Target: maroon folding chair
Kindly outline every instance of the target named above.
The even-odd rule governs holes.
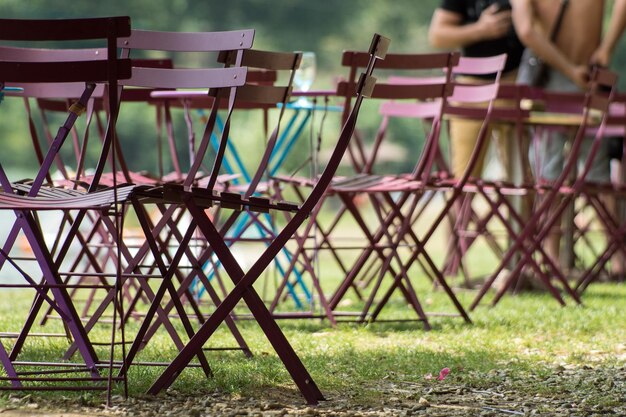
[[[379,35],[375,35],[371,49],[372,56],[366,72],[357,86],[354,108],[347,121],[335,149],[320,180],[307,200],[301,205],[277,202],[265,198],[229,193],[219,193],[210,189],[187,189],[176,187],[165,187],[165,194],[175,200],[182,201],[200,230],[211,246],[234,284],[232,289],[194,336],[148,391],[154,394],[169,386],[202,348],[217,328],[230,314],[243,298],[252,313],[307,401],[313,404],[324,398],[253,287],[254,283],[318,203],[325,190],[329,184],[347,146],[355,126],[357,116],[363,97],[370,94],[375,81],[371,76],[376,61],[384,56],[389,41]],[[292,219],[280,232],[248,271],[244,272],[220,232],[204,210],[214,204],[221,204],[227,207],[237,206],[239,210],[251,211],[284,210],[291,211],[295,214]],[[264,89],[257,89],[255,94],[265,95]]]
[[[531,216],[523,222],[523,227],[519,232],[509,231],[513,241],[499,265],[483,286],[474,300],[471,307],[476,308],[498,276],[513,260],[513,268],[493,298],[492,305],[496,304],[508,290],[515,285],[523,268],[531,268],[539,281],[562,306],[566,304],[555,284],[560,284],[562,291],[572,297],[576,303],[580,303],[580,297],[570,286],[558,264],[551,259],[542,248],[542,244],[565,210],[581,192],[585,185],[585,179],[592,166],[593,159],[598,151],[604,134],[611,95],[617,79],[615,74],[607,70],[595,68],[592,73],[588,91],[582,95],[578,94],[543,92],[542,97],[551,112],[530,114],[526,123],[557,128],[574,126],[575,132],[562,172],[557,179],[548,182],[539,176],[533,190],[538,197]],[[577,173],[577,165],[582,145],[589,128],[598,125],[584,165]],[[555,117],[555,111],[566,112]]]
[[[4,346],[0,346],[0,355],[8,377],[1,378],[12,385],[1,389],[51,389],[74,390],[93,389],[110,391],[113,381],[119,379],[112,376],[114,346],[120,343],[115,340],[116,313],[122,308],[118,302],[119,290],[119,273],[113,273],[114,283],[106,285],[115,293],[114,324],[110,340],[105,344],[111,356],[106,365],[101,361],[78,316],[74,303],[66,291],[73,285],[64,283],[60,269],[62,265],[53,258],[38,219],[40,211],[54,211],[63,214],[71,210],[76,211],[73,224],[66,237],[68,242],[72,241],[86,213],[90,210],[120,212],[119,202],[124,201],[132,192],[134,187],[117,187],[99,192],[83,193],[71,193],[47,187],[46,182],[49,177],[49,171],[80,113],[84,110],[97,84],[105,83],[109,86],[107,99],[110,115],[116,115],[118,103],[117,86],[120,79],[131,77],[130,61],[117,59],[116,46],[117,38],[130,34],[130,19],[126,17],[109,17],[105,18],[52,20],[24,20],[2,19],[0,23],[0,40],[25,43],[36,41],[76,41],[97,40],[106,45],[105,54],[98,59],[82,60],[68,51],[66,57],[39,62],[28,59],[14,60],[6,50],[0,58],[0,84],[3,88],[8,83],[83,83],[83,92],[71,108],[46,154],[39,158],[40,167],[33,181],[22,191],[10,181],[4,168],[0,168],[0,181],[3,191],[0,195],[0,209],[14,211],[16,218],[15,225],[4,241],[0,259],[4,266],[11,265],[24,280],[25,284],[8,284],[3,286],[34,289],[37,296],[53,307],[61,317],[69,333],[78,345],[83,363],[59,363],[18,360],[19,347],[17,342],[9,355]],[[43,278],[39,282],[24,270],[22,259],[10,252],[20,232],[25,236]],[[115,116],[108,119],[108,131],[101,149],[101,159],[105,159],[114,143]],[[106,366],[109,370],[109,377],[103,377],[97,369]],[[32,322],[27,321],[21,334],[28,334]],[[42,386],[31,386],[29,382],[42,382]],[[89,376],[70,376],[77,373],[85,373]],[[25,366],[31,368],[23,371],[17,369]],[[33,56],[38,50],[32,49]]]
[[[386,195],[385,199],[391,206],[390,214],[381,223],[379,237],[393,225],[393,234],[387,234],[389,255],[381,258],[382,263],[371,283],[367,300],[360,314],[362,320],[377,320],[395,290],[400,290],[407,301],[411,300],[419,319],[429,328],[428,315],[438,314],[424,312],[417,300],[417,296],[410,281],[408,271],[416,263],[442,288],[452,303],[458,315],[471,322],[466,312],[444,277],[441,268],[429,253],[427,244],[452,209],[462,197],[462,190],[469,179],[471,171],[485,140],[494,100],[498,90],[499,75],[503,67],[505,56],[477,60],[464,58],[453,68],[449,68],[449,74],[456,73],[475,74],[484,73],[497,74],[495,83],[475,86],[455,85],[452,96],[443,95],[442,114],[464,117],[482,117],[483,125],[474,152],[464,175],[458,180],[447,179],[431,169],[441,157],[438,133],[423,151],[423,157],[419,160],[410,176],[393,177],[388,185],[365,186],[362,191]],[[337,305],[372,252],[372,248],[365,248],[357,264],[332,299],[333,305]],[[445,197],[443,207],[435,207],[434,221],[423,215],[432,200],[433,194],[438,192]],[[487,103],[487,107],[463,107],[463,103],[482,103]],[[422,81],[409,79],[396,81],[408,86]],[[408,256],[403,258],[397,255],[404,246],[408,246]],[[390,273],[393,280],[385,286],[384,279]],[[394,199],[390,193],[399,193]]]
[[[501,230],[516,220],[509,218],[508,210],[504,200],[520,208],[528,204],[528,192],[518,184],[530,184],[532,176],[526,156],[528,152],[525,137],[526,127],[524,123],[530,112],[520,106],[528,94],[528,86],[505,83],[501,83],[492,117],[495,125],[501,129],[499,134],[509,133],[507,137],[501,138],[509,142],[508,155],[502,155],[506,160],[500,160],[500,170],[508,172],[507,178],[489,179],[481,175],[476,178],[470,177],[464,188],[465,196],[450,213],[450,239],[447,247],[444,273],[448,276],[455,276],[461,273],[463,277],[463,285],[467,288],[472,288],[479,279],[474,269],[482,271],[489,251],[497,260],[503,256],[507,245],[506,233]],[[504,192],[497,198],[483,199],[481,193],[488,189],[492,193]],[[480,252],[481,262],[471,262],[474,256]],[[505,225],[499,225],[497,221],[503,221]],[[488,144],[483,148],[483,152],[487,151]],[[491,131],[487,133],[488,137],[492,137]],[[501,211],[503,216],[495,215]],[[501,139],[494,136],[494,140]]]
[[[215,163],[209,176],[196,182],[197,176],[189,177],[178,187],[185,188],[197,183],[197,188],[219,190],[222,196],[235,196],[234,192],[238,190],[246,197],[256,198],[260,190],[268,161],[279,134],[280,121],[291,89],[293,74],[300,61],[301,54],[253,50],[245,50],[240,63],[248,67],[265,69],[269,71],[288,72],[285,85],[280,83],[271,85],[265,83],[259,84],[256,80],[237,89],[237,100],[229,101],[227,109],[228,115],[224,122],[229,126],[233,110],[254,108],[261,109],[282,105],[275,127],[267,141],[266,150],[261,157],[261,161],[249,184],[240,184],[234,187],[221,182],[220,163]],[[190,273],[179,279],[178,295],[181,296],[190,289],[196,279],[209,295],[211,303],[216,305],[220,303],[220,297],[213,288],[214,283],[210,282],[207,271],[202,267],[212,261],[214,249],[209,245],[204,245],[196,255],[187,250],[184,259],[194,267]],[[264,218],[257,213],[246,213],[245,224],[235,235],[230,234],[224,239],[230,244],[242,239],[241,235],[249,228],[257,225],[270,235],[272,230],[264,223]],[[178,92],[162,92],[159,96],[176,100],[187,100],[196,105],[212,105],[212,111],[221,107],[219,102],[212,102],[198,93]],[[195,226],[192,221],[191,225],[180,226],[171,222],[172,238],[177,248],[184,248],[188,246]],[[238,219],[238,214],[222,216],[222,208],[238,207],[237,200],[230,205],[223,203],[212,216],[225,236],[227,232]],[[147,343],[161,325],[160,320],[156,320],[152,323],[151,311],[147,314],[140,331],[142,343]],[[221,132],[220,147],[217,158],[224,158],[230,129],[225,129]],[[232,51],[224,61],[227,65],[234,65],[236,54]],[[169,268],[179,273],[173,265],[180,264],[182,257],[174,253],[171,259],[178,259],[176,264],[169,262]],[[222,282],[217,271],[211,271],[223,292],[227,291]],[[163,307],[163,312],[171,312],[173,305],[173,299]],[[219,91],[213,99],[219,99],[223,94]],[[264,244],[273,237],[261,238]],[[169,183],[169,188],[174,187],[175,183]],[[214,268],[218,268],[219,264],[213,263]],[[250,351],[246,348],[246,353],[250,356]],[[202,163],[199,159],[196,166]]]
[[[574,244],[581,240],[582,250],[576,245],[576,253],[581,265],[581,273],[576,282],[574,288],[579,294],[583,293],[590,284],[598,280],[603,274],[617,281],[623,279],[623,274],[612,272],[618,269],[611,265],[612,269],[607,271],[608,263],[621,262],[623,269],[626,250],[624,235],[625,228],[623,220],[625,187],[624,180],[623,150],[622,157],[614,176],[612,171],[611,183],[602,184],[586,181],[577,200],[581,207],[580,211],[588,210],[584,217],[590,219],[582,226],[575,222],[576,230],[578,235],[574,237]],[[622,142],[625,135],[624,128],[626,124],[626,95],[614,93],[609,109],[603,140],[616,139],[617,143]],[[590,236],[593,231],[597,232],[606,239],[598,247],[597,240]],[[600,230],[591,230],[590,223],[599,223]],[[591,262],[584,263],[583,255],[590,256]],[[607,196],[615,201],[607,201]],[[596,127],[590,133],[596,133]],[[623,148],[623,143],[619,144]]]
[[[178,229],[178,206],[163,200],[163,190],[151,182],[141,197],[133,202],[133,214],[138,218],[142,231],[143,240],[132,252],[128,246],[122,246],[121,252],[126,283],[136,282],[136,286],[126,286],[126,290],[133,290],[129,308],[136,317],[144,316],[137,308],[137,303],[146,302],[150,305],[146,316],[126,357],[126,365],[120,372],[126,374],[127,366],[133,363],[137,353],[149,339],[144,336],[153,314],[158,314],[158,323],[164,327],[177,348],[181,349],[184,344],[172,321],[173,317],[181,322],[187,336],[191,337],[194,331],[189,316],[184,307],[183,300],[193,307],[194,314],[201,323],[204,318],[188,289],[190,278],[176,267],[180,260],[170,254],[171,247],[183,248],[182,254],[195,263],[193,270],[196,274],[203,272],[188,244],[192,234],[183,236]],[[196,151],[196,156],[183,183],[187,186],[192,183],[208,148],[208,141],[215,125],[215,117],[222,101],[234,102],[234,94],[237,88],[245,83],[247,70],[239,65],[228,68],[160,68],[140,66],[144,61],[133,61],[133,78],[120,84],[125,88],[120,92],[144,97],[147,90],[150,94],[154,89],[173,91],[177,88],[186,89],[204,89],[204,95],[212,97],[214,105],[205,125],[202,139]],[[175,52],[216,52],[226,50],[238,50],[239,64],[242,51],[252,45],[254,30],[222,32],[205,32],[183,33],[133,30],[130,36],[117,42],[123,49],[122,57],[142,50],[151,50]],[[113,293],[108,292],[100,301],[84,327],[90,332],[112,300]],[[250,351],[233,321],[228,317],[226,323],[238,344],[238,348],[250,356]],[[203,353],[199,353],[200,364],[207,376],[212,373]],[[164,279],[156,294],[148,280]],[[155,207],[160,217],[152,221],[148,207]],[[165,294],[169,294],[170,302],[165,310],[160,304]],[[172,275],[180,282],[180,291],[173,286]],[[69,358],[76,350],[75,344],[65,355]],[[215,302],[219,301],[216,292],[209,289]],[[175,317],[167,314],[174,307],[176,311]],[[110,233],[116,232],[108,223]],[[128,313],[123,320],[130,318]]]
[[[65,237],[66,228],[71,226],[75,219],[67,211],[58,227],[58,233],[50,252],[56,263],[68,265],[64,268],[72,272],[63,277],[66,284],[73,283],[68,294],[77,303],[76,293],[92,288],[82,308],[82,317],[87,317],[97,292],[101,287],[93,283],[100,283],[107,289],[105,273],[108,267],[117,269],[118,255],[115,243],[115,225],[99,213],[87,212],[82,220],[82,229],[75,232],[71,240]],[[60,83],[52,84],[30,83],[12,83],[23,90],[18,95],[24,98],[33,146],[41,165],[43,160],[37,126],[41,123],[49,147],[53,139],[50,131],[53,113],[66,114],[70,111],[76,112],[76,101],[80,99],[85,89],[84,83]],[[63,160],[58,152],[54,155],[55,165],[62,178],[53,181],[49,174],[46,179],[52,185],[70,187],[65,191],[54,189],[56,195],[79,195],[78,186],[94,186],[94,175],[85,176],[85,170],[91,120],[95,118],[98,122],[98,128],[102,141],[107,139],[101,113],[106,113],[108,109],[103,100],[104,86],[96,86],[84,106],[86,117],[84,132],[80,138],[75,125],[70,130],[75,159],[72,165],[74,173],[70,175],[67,160]],[[84,61],[95,60],[107,53],[106,48],[90,49],[34,49],[5,47],[0,49],[0,54],[11,60],[31,62],[56,62],[70,59]],[[41,297],[36,297],[31,308],[24,329],[17,338],[10,356],[16,358],[29,334],[28,330],[46,301]],[[121,171],[116,177],[120,181],[130,181],[131,177],[121,152],[116,152],[117,158],[113,165],[120,167]],[[171,68],[171,64],[161,60],[142,60],[134,63],[151,68]],[[67,253],[67,242],[79,241],[77,254],[72,253],[73,259],[65,259],[56,252]],[[131,95],[126,94],[125,100],[149,99],[149,90],[134,90]],[[14,184],[14,190],[28,194],[33,187],[28,181]],[[40,114],[39,122],[34,119],[29,98],[34,98]],[[53,311],[53,306],[48,306],[40,324],[45,324]],[[78,343],[74,343],[64,358],[68,360],[78,348]],[[111,173],[104,173],[102,177],[109,178],[104,182],[110,185],[116,183]],[[100,318],[104,311],[101,307],[94,315]],[[134,175],[132,178],[145,180],[145,176]],[[128,297],[128,288],[122,293]],[[113,298],[116,294],[110,289],[110,293]],[[44,190],[49,195],[51,190]],[[88,220],[91,226],[86,226]]]
[[[406,182],[403,176],[386,171],[379,166],[379,156],[386,143],[389,125],[393,125],[393,120],[410,119],[412,115],[419,120],[413,130],[416,137],[425,136],[423,148],[410,162],[422,161],[416,164],[418,171],[426,170],[426,154],[429,158],[428,168],[446,169],[443,162],[432,145],[438,141],[444,97],[450,93],[448,86],[450,75],[441,70],[450,69],[458,62],[458,54],[443,53],[439,54],[388,54],[377,68],[390,77],[387,81],[378,83],[371,98],[381,100],[392,100],[396,102],[380,104],[381,121],[372,143],[366,147],[364,132],[355,133],[348,155],[348,164],[356,174],[335,177],[324,199],[339,198],[340,205],[330,222],[322,222],[319,216],[322,204],[314,211],[309,222],[303,232],[296,235],[298,246],[290,270],[295,262],[310,263],[313,256],[309,253],[327,253],[347,278],[332,297],[324,293],[322,279],[317,272],[310,272],[313,286],[317,291],[321,311],[319,315],[313,311],[285,312],[278,309],[280,301],[285,297],[284,292],[289,276],[283,277],[271,308],[276,317],[324,317],[335,325],[336,319],[353,320],[353,312],[339,311],[337,307],[348,290],[352,289],[361,300],[364,296],[361,286],[355,280],[360,277],[365,281],[377,273],[387,256],[388,243],[397,224],[393,222],[395,209],[394,199],[384,191],[386,186],[392,187],[399,181]],[[350,68],[348,80],[340,82],[337,88],[337,96],[345,98],[346,107],[350,105],[350,99],[345,93],[350,90],[357,70],[366,66],[368,56],[366,52],[347,51],[343,55],[342,63]],[[294,185],[296,193],[301,193],[300,188],[313,185],[315,181],[281,176],[280,180]],[[353,223],[352,232],[359,231],[359,237],[347,241],[342,236],[341,225],[348,221]],[[410,305],[422,316],[419,303],[411,288],[404,293]],[[402,85],[400,78],[392,79],[396,74],[401,74],[424,77],[418,82],[413,78],[412,84]],[[377,214],[374,220],[368,222],[367,209]],[[357,206],[356,199],[367,200],[367,205]],[[386,227],[381,227],[387,217]]]

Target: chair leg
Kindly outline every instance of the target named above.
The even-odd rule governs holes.
[[[12,387],[18,388],[22,386],[21,382],[13,365],[12,361],[7,352],[4,346],[0,340],[0,360],[2,363],[5,371],[8,377],[11,381]]]
[[[267,308],[252,286],[254,282],[271,261],[273,253],[282,242],[272,243],[247,274],[243,271],[227,245],[220,234],[201,208],[197,207],[191,199],[186,204],[198,226],[222,263],[226,271],[235,284],[233,290],[226,296],[213,313],[150,388],[149,393],[156,394],[165,388],[169,387],[211,336],[222,322],[227,318],[236,306],[243,298],[258,323],[308,403],[315,404],[324,399],[322,394],[275,321]]]
[[[212,302],[217,305],[220,300],[218,295],[200,268],[201,263],[190,251],[188,244],[195,228],[192,224],[188,230],[189,235],[187,237],[182,235],[176,226],[172,228],[172,236],[178,240],[179,250],[184,251],[188,258],[195,266],[199,277],[210,297]],[[183,294],[189,294],[190,285],[195,275],[189,275],[180,282],[180,287],[169,303],[163,309],[166,315],[175,307],[175,301],[180,299]],[[226,319],[226,324],[230,330],[239,346],[246,356],[251,357],[252,353],[243,338],[233,319],[230,317]],[[152,326],[141,338],[142,344],[146,344],[156,332],[160,326],[160,322],[156,321]],[[183,257],[170,258],[170,268],[176,273],[176,269],[173,265],[178,265],[180,261],[174,262],[174,259],[179,259]],[[206,321],[203,317],[200,323]],[[149,220],[144,216],[145,222]]]
[[[53,293],[56,303],[67,316],[66,323],[75,339],[75,343],[83,358],[87,367],[94,378],[100,377],[96,365],[98,362],[98,358],[85,329],[80,320],[72,302],[64,288],[58,285],[62,283],[60,280],[50,253],[46,250],[43,237],[36,233],[38,226],[32,217],[27,213],[18,213],[18,217],[23,221],[23,230],[37,259],[45,280],[52,286],[51,291]]]

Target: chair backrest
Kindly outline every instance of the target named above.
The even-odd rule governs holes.
[[[254,193],[262,179],[267,172],[269,162],[275,150],[280,134],[280,125],[292,91],[292,86],[295,73],[299,66],[302,58],[302,52],[285,52],[267,51],[251,49],[244,51],[241,64],[254,69],[263,73],[267,72],[276,74],[276,80],[272,83],[254,81],[247,81],[245,85],[238,90],[235,107],[242,108],[278,108],[279,113],[274,127],[267,140],[265,149],[253,174],[245,194],[247,198]],[[232,51],[218,58],[227,66],[236,64],[236,56]],[[219,173],[220,165],[216,164],[210,175],[207,187],[211,189],[215,184]],[[218,162],[224,155],[219,153],[228,141],[228,129],[224,129],[218,153]],[[280,72],[283,76],[277,76]],[[284,81],[277,83],[279,79]],[[266,132],[267,128],[262,129]]]
[[[429,163],[425,159],[426,155],[432,155],[432,147],[439,137],[441,117],[445,99],[452,93],[450,86],[452,69],[459,61],[459,53],[417,54],[387,54],[385,59],[376,67],[381,80],[376,83],[371,99],[385,100],[378,109],[382,119],[370,150],[368,150],[358,134],[348,150],[350,158],[356,172],[371,173],[386,135],[390,120],[394,118],[404,118],[421,119],[412,135],[416,137],[421,136],[420,128],[424,130],[424,145],[421,152],[415,154],[415,158],[411,162],[418,161],[413,171],[423,171]],[[367,53],[348,51],[343,54],[342,63],[349,67],[349,78],[338,83],[336,95],[343,96],[351,89],[354,82],[351,78],[359,68],[366,64]],[[349,106],[349,98],[344,102]]]
[[[55,115],[67,113],[75,101],[80,98],[84,88],[84,83],[57,83],[53,84],[31,83],[11,83],[22,91],[16,92],[9,92],[5,95],[23,98],[28,119],[32,142],[40,164],[44,158],[41,149],[41,129],[48,146],[53,141],[52,129]],[[87,104],[84,132],[80,136],[75,125],[71,132],[73,141],[74,162],[69,162],[59,154],[55,159],[58,171],[63,179],[56,179],[55,184],[76,186],[91,182],[91,178],[85,176],[85,171],[89,152],[88,147],[96,147],[99,142],[89,145],[90,128],[94,119],[98,137],[103,140],[105,135],[106,105],[104,84],[98,84],[93,92]],[[36,48],[0,47],[0,56],[7,59],[27,62],[62,61],[67,59],[83,61],[91,60],[106,56],[107,50],[102,48],[68,49],[63,50]],[[119,99],[123,101],[138,101],[145,102],[151,100],[150,94],[152,90],[144,89],[127,89]],[[172,68],[172,61],[167,59],[138,59],[133,61],[136,66],[158,68]],[[131,182],[128,167],[119,145],[116,149],[118,169],[123,172],[127,182]],[[33,106],[30,99],[34,99],[36,103],[34,108],[39,110],[39,118],[34,115]],[[47,180],[52,183],[51,175]]]
[[[487,57],[461,57],[457,66],[452,69],[454,75],[460,74],[474,76],[491,76],[480,83],[470,84],[459,82],[454,82],[454,88],[444,111],[449,116],[475,119],[482,122],[474,148],[459,183],[464,183],[470,176],[488,139],[489,127],[495,113],[495,102],[499,95],[501,75],[507,59],[506,53],[497,56]]]
[[[172,120],[171,108],[182,108],[188,131],[189,141],[193,143],[195,134],[194,130],[194,113],[200,116],[200,122],[206,118],[206,111],[213,108],[215,98],[209,94],[199,95],[181,100],[170,100],[166,102],[163,110],[165,114],[164,119]],[[254,84],[270,86],[277,82],[279,70],[273,69],[266,69],[264,65],[255,63],[260,51],[254,51],[251,55],[246,48],[241,64],[248,68],[246,79],[246,84]],[[224,170],[230,175],[234,183],[247,182],[251,181],[251,175],[248,171],[238,148],[234,145],[233,141],[229,141],[223,160]],[[276,108],[276,103],[269,103],[249,102],[239,99],[235,103],[235,109],[261,110],[263,125],[263,135],[266,139],[269,135],[269,111]],[[224,66],[236,66],[239,50],[230,50],[228,51],[219,51],[216,62]],[[211,147],[215,152],[219,152],[220,140],[220,132],[214,132],[211,138]],[[168,140],[173,153],[176,149],[173,129],[168,129]],[[228,110],[229,102],[221,99],[219,103],[222,110]],[[223,121],[218,116],[217,123],[218,131],[223,127]],[[195,156],[195,146],[190,142],[190,156]],[[175,171],[180,172],[176,165],[181,166],[175,163]],[[184,176],[177,175],[179,180]],[[254,65],[261,65],[260,69]],[[157,105],[157,114],[159,109]]]
[[[219,53],[223,51],[234,51],[236,64],[228,68],[203,67],[185,68],[175,62],[171,69],[143,67],[141,61],[133,61],[133,77],[121,84],[125,90],[132,87],[155,89],[210,89],[207,97],[212,96],[209,115],[206,122],[202,139],[194,153],[195,157],[191,162],[189,170],[184,180],[186,186],[190,186],[208,149],[210,136],[214,130],[218,111],[222,103],[226,101],[229,107],[234,106],[236,91],[246,82],[247,68],[241,66],[244,50],[251,48],[254,37],[254,29],[220,32],[169,32],[133,30],[130,36],[119,40],[118,44],[122,50],[122,57],[128,57],[146,51],[159,51],[172,54],[184,52],[207,53]],[[170,144],[172,159],[177,173],[182,179],[182,173],[175,148]]]
[[[129,78],[131,74],[130,60],[117,58],[117,38],[130,35],[130,17],[105,17],[103,18],[42,20],[0,19],[0,41],[18,42],[20,48],[32,46],[32,42],[37,42],[38,47],[30,49],[4,48],[0,57],[0,87],[14,83],[83,83],[85,86],[76,103],[69,111],[65,122],[59,131],[43,161],[31,189],[31,194],[35,195],[45,180],[58,152],[79,115],[83,112],[97,85],[103,83],[108,85],[107,101],[110,116],[97,170],[102,169],[107,156],[114,143],[115,127],[118,103],[117,85],[120,79]],[[99,41],[106,46],[96,53],[92,50],[89,54],[74,48],[77,41]],[[54,42],[53,48],[58,52],[41,52],[41,41]],[[2,170],[0,181],[7,191],[11,189],[6,173]],[[72,42],[73,48],[64,49],[57,46],[62,41]]]
[[[32,142],[39,165],[43,163],[44,156],[37,126],[41,125],[47,146],[51,145],[54,139],[49,113],[67,114],[74,102],[81,97],[85,88],[84,82],[69,82],[65,83],[10,83],[20,91],[9,92],[5,95],[23,98]],[[85,61],[96,60],[106,56],[107,48],[62,49],[24,48],[0,46],[0,57],[4,60],[27,62],[46,62]],[[90,122],[94,106],[94,100],[98,99],[99,107],[103,106],[104,84],[98,84],[91,94],[86,106],[87,118],[85,131],[81,141],[75,125],[71,128],[71,132],[76,162],[75,176],[71,179],[68,170],[68,166],[62,158],[60,153],[56,155],[55,160],[57,169],[65,179],[78,180],[82,170],[78,168],[84,162],[81,157],[85,155]],[[34,99],[41,117],[36,121],[30,99]],[[52,177],[48,172],[47,180],[52,184]]]

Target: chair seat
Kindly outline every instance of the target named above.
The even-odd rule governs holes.
[[[158,187],[162,190],[165,202],[172,203],[180,203],[189,198],[193,199],[194,203],[201,207],[207,208],[215,205],[236,210],[242,210],[246,208],[252,211],[261,212],[268,212],[272,210],[296,212],[301,208],[298,204],[285,201],[277,201],[262,197],[245,197],[243,194],[223,191],[209,190],[205,188],[194,188],[186,191],[182,185],[172,184],[167,184],[162,187]]]
[[[86,209],[107,209],[117,201],[120,202],[127,201],[137,186],[133,185],[125,185],[115,189],[111,188],[92,193],[84,194],[77,194],[71,193],[64,197],[60,196],[62,189],[54,189],[56,194],[43,197],[34,197],[5,193],[0,194],[0,209],[9,210],[63,210]]]

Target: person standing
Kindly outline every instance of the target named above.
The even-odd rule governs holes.
[[[616,45],[626,26],[626,0],[614,0],[611,20],[606,35],[602,37],[603,19],[608,0],[566,0],[556,1],[534,0],[511,0],[513,25],[518,36],[525,46],[532,49],[548,66],[545,89],[562,92],[574,92],[584,90],[588,83],[590,67],[595,64],[605,66],[609,64]],[[564,146],[568,138],[565,134],[554,132],[540,137],[535,149],[530,149],[530,159],[537,177],[548,181],[556,179],[562,171],[564,160]],[[586,179],[593,182],[608,182],[610,178],[610,163],[608,149],[600,149],[595,158]],[[555,228],[544,243],[544,247],[553,260],[558,260],[560,241],[560,228]],[[564,1],[568,1],[560,28],[555,39],[551,41],[550,34]],[[592,142],[589,138],[584,141],[581,151],[580,162],[584,162]],[[612,265],[614,273],[623,274],[623,262],[613,260]],[[608,141],[603,141],[605,147]]]
[[[508,0],[442,0],[441,5],[434,11],[429,30],[429,41],[435,48],[461,49],[464,56],[473,57],[486,57],[507,53],[507,61],[501,80],[505,82],[514,82],[524,47],[517,37],[512,25],[511,7]],[[462,176],[475,146],[482,122],[463,119],[452,119],[449,126],[451,165],[452,174],[457,178]],[[512,126],[505,124],[497,124],[491,131],[491,135],[495,137],[498,157],[503,168],[510,169],[508,152]],[[487,148],[485,146],[471,174],[474,177],[481,177]],[[457,78],[457,82],[470,83],[479,83],[485,80],[478,77],[461,76]],[[510,178],[512,173],[506,172],[506,176]]]

